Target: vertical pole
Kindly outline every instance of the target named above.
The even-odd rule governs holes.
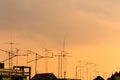
[[[16,49],[16,65],[18,65],[18,55],[19,57],[18,53],[19,49]]]
[[[81,66],[81,61],[79,62],[80,68],[80,80],[81,78],[81,69],[82,71]]]
[[[88,63],[86,63],[86,71],[87,79],[85,80],[88,80]]]
[[[64,72],[64,80],[66,77],[66,72]]]
[[[66,54],[64,52],[63,57],[63,64],[64,74],[64,78],[66,78]]]
[[[47,74],[48,70],[48,58],[46,56],[45,61],[45,71]],[[48,49],[45,49],[45,56],[49,55],[48,54]]]
[[[62,61],[62,56],[63,54],[61,50],[61,57],[60,55],[61,61],[61,79],[62,77],[62,65],[63,67],[62,63],[63,59]]]
[[[9,76],[10,80],[11,80],[11,76],[10,65],[11,67],[10,58],[10,53],[12,52],[9,52]]]
[[[46,55],[45,62],[45,72],[48,72],[48,60],[47,55],[48,55],[50,50],[46,48],[44,48],[45,52],[45,57]]]
[[[10,56],[10,68],[12,68],[12,45],[15,43],[11,42],[9,43],[11,47],[11,48],[9,56]]]
[[[29,67],[29,80],[31,80],[31,67]]]
[[[78,75],[77,70],[77,64],[76,66],[76,80]]]
[[[66,66],[65,59],[66,55],[65,50],[65,39],[64,37],[63,44],[63,49],[62,54],[63,62],[63,66],[64,78],[66,77],[66,71],[65,64]]]
[[[58,55],[58,79],[60,76],[60,55]]]
[[[36,57],[35,68],[35,74],[37,74],[37,54],[36,52]]]
[[[12,48],[13,46],[11,45],[15,44],[11,41],[9,44],[10,44],[11,49],[9,53],[9,72],[10,80],[11,80],[11,73],[10,69],[12,69],[12,56],[13,56],[12,52]]]

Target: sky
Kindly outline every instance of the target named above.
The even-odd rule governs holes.
[[[30,49],[31,50],[39,53],[44,54],[43,47],[46,48],[50,49],[56,54],[60,52],[58,51],[63,49],[62,48],[64,37],[66,42],[65,49],[66,51],[70,52],[72,57],[67,58],[67,62],[66,64],[68,67],[67,73],[68,71],[68,77],[74,77],[75,71],[75,66],[79,64],[77,63],[81,60],[98,64],[100,71],[106,72],[110,74],[115,71],[118,70],[119,65],[120,65],[119,61],[120,51],[120,23],[119,25],[120,19],[120,4],[119,6],[120,1],[118,0],[64,0],[0,0],[0,36],[1,38],[0,43],[0,47],[1,49],[10,50],[10,46],[6,43],[8,43],[12,41],[15,43],[14,48],[19,48],[24,52]],[[49,71],[54,72],[57,76],[57,68],[52,69],[54,64],[58,65],[57,64],[57,60],[55,57],[55,60],[51,59],[49,59]],[[1,56],[1,60],[6,58],[7,56],[4,52],[0,52]],[[41,61],[39,61],[39,66],[44,65],[45,61],[41,59]],[[40,71],[38,72],[43,72],[44,67],[37,69]],[[25,59],[22,57],[20,57],[20,59]],[[5,58],[2,56],[6,56]],[[22,64],[22,62],[19,63]]]

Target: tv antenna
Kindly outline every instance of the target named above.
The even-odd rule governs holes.
[[[46,58],[48,57],[46,57],[45,60],[45,72],[49,72],[48,71],[48,58],[53,58],[51,57]],[[53,56],[53,52],[50,51],[52,50],[45,48],[43,48],[45,52],[45,56],[46,56],[48,56],[51,52]]]
[[[35,74],[37,74],[37,64],[38,62],[37,61],[42,58],[52,58],[52,56],[42,56],[35,52],[28,50],[28,52],[35,55],[35,59],[31,60],[26,63],[29,63],[35,61]]]
[[[61,50],[60,57],[60,63],[61,63],[60,68],[61,74],[60,75],[62,78],[62,73],[64,73],[64,78],[66,78],[66,59],[67,61],[66,57],[71,57],[73,56],[69,56],[67,55],[71,53],[68,53],[65,49],[65,44],[66,46],[65,42],[65,38],[64,37],[63,44],[63,50]]]

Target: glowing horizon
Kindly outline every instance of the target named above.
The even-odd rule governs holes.
[[[67,68],[67,77],[75,77],[75,68],[78,63],[79,60],[83,60],[88,62],[92,62],[98,64],[100,67],[101,71],[106,72],[110,74],[119,69],[115,69],[120,65],[119,61],[120,51],[119,46],[120,48],[120,23],[119,25],[120,18],[119,1],[118,0],[114,1],[96,0],[91,1],[87,0],[51,0],[53,1],[45,0],[24,0],[26,1],[20,0],[1,0],[0,3],[0,38],[1,36],[0,49],[10,50],[10,46],[7,43],[12,41],[16,43],[18,43],[12,48],[19,48],[23,51],[20,53],[25,53],[25,50],[31,50],[38,53],[43,54],[42,49],[44,47],[52,50],[56,55],[62,48],[62,43],[65,36],[66,38],[66,50],[71,53],[72,57],[67,59],[67,66],[71,66]],[[55,58],[54,60],[50,59],[49,63],[50,67],[49,68],[49,72],[54,72],[57,76],[57,59]],[[7,54],[3,54],[1,51],[1,58],[0,60],[7,58]],[[44,59],[39,61],[39,66],[44,65]],[[38,69],[39,72],[44,72],[44,66],[43,67]],[[25,58],[20,57],[20,59],[26,60],[25,59]],[[56,64],[55,68],[53,68],[53,64]],[[18,64],[23,64],[21,63],[25,64],[25,62],[23,62]],[[32,65],[35,63],[31,63]],[[73,73],[74,75],[71,74]]]

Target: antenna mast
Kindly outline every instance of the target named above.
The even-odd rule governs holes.
[[[45,59],[45,72],[48,72],[48,60],[49,56],[47,59],[47,57]],[[52,51],[46,48],[43,48],[45,52],[45,56],[47,56],[48,56],[49,52],[50,53],[53,53],[49,51]],[[52,55],[53,55],[54,54],[52,54]]]
[[[67,54],[69,54],[65,49],[65,39],[64,37],[63,44],[63,50],[61,52],[61,59],[60,57],[61,61],[61,78],[62,76],[62,71],[64,74],[64,78],[66,78],[66,57],[70,57],[72,56],[67,56]]]
[[[35,59],[31,60],[26,63],[29,63],[35,61],[35,72],[37,75],[37,64],[38,62],[37,61],[42,58],[53,58],[53,56],[42,56],[37,53],[36,53],[32,51],[29,50],[27,51],[35,55]]]
[[[9,67],[11,70],[12,67],[13,62],[12,64],[12,62],[13,50],[12,51],[13,47],[14,44],[16,44],[11,41],[9,44],[10,44],[10,47],[11,49],[9,53]]]

